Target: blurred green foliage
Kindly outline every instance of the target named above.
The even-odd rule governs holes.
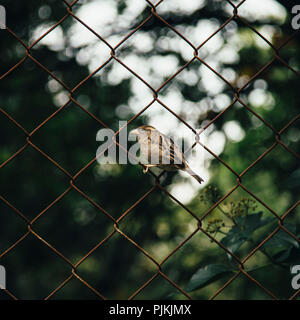
[[[113,222],[100,210],[73,189],[46,211],[43,211],[70,186],[70,177],[28,144],[23,151],[0,169],[0,195],[31,220],[41,213],[40,217],[31,226],[34,231],[75,264],[114,230]],[[156,273],[158,267],[120,234],[115,233],[78,266],[77,271],[80,277],[109,299],[126,299]],[[158,261],[162,261],[197,228],[197,221],[186,211],[157,188],[133,209],[117,226]],[[225,251],[200,231],[163,263],[162,270],[170,279],[189,291],[194,299],[208,299],[237,271],[237,265]],[[29,137],[33,144],[52,158],[73,176],[92,160],[98,147],[95,137],[101,125],[74,103],[70,103]],[[203,228],[242,259],[279,225],[274,215],[242,189],[238,188],[203,220]],[[7,268],[7,287],[17,297],[23,299],[43,299],[71,275],[72,267],[31,234],[1,258],[0,263]],[[28,58],[24,62],[0,81],[0,107],[30,132],[61,107],[54,103],[56,92],[49,90],[50,75]],[[140,166],[108,165],[101,167],[96,161],[76,178],[75,185],[112,216],[117,219],[155,184],[151,175],[144,175]],[[258,76],[241,93],[241,98],[278,131],[299,113],[299,75],[291,71],[278,59]],[[246,172],[242,179],[244,185],[281,216],[300,199],[299,160],[279,144],[272,151]],[[285,299],[292,295],[289,266],[295,263],[300,264],[298,243],[281,230],[245,263],[245,268],[258,281],[279,297]],[[222,130],[228,121],[237,121],[246,134],[239,143],[228,139],[220,157],[239,174],[244,170],[275,142],[276,134],[237,102],[214,123],[214,130]],[[117,85],[108,85],[101,77],[91,77],[74,95],[83,106],[107,125],[115,129],[119,119],[115,106],[126,104],[131,96],[131,80],[124,80]],[[10,1],[1,1],[7,9],[7,24],[27,45],[33,31],[43,23],[53,23],[66,15],[66,7],[62,1],[50,0],[20,1],[13,6]],[[72,48],[71,54],[63,50],[53,51],[44,44],[31,49],[30,54],[72,88],[90,74],[88,68],[75,60],[80,48]],[[239,48],[239,62],[223,64],[220,69],[231,67],[239,77],[253,77],[274,55],[272,48],[261,48],[249,39],[257,36],[237,19],[238,34],[244,33],[250,44]],[[210,169],[212,187],[201,192],[186,206],[200,218],[213,203],[236,185],[236,176],[218,161],[213,159]],[[28,231],[26,222],[0,199],[0,255]],[[221,1],[211,1],[191,15],[184,12],[163,16],[172,26],[184,28],[195,25],[202,19],[213,19],[221,24],[229,18]],[[0,117],[0,165],[26,144],[26,134],[1,112]],[[0,76],[5,73],[25,56],[26,50],[10,33],[0,30]],[[270,299],[267,294],[244,276],[240,275],[218,295],[218,299]],[[139,299],[181,299],[185,297],[162,277],[158,276],[135,297]],[[168,36],[168,28],[158,19],[152,18],[143,28],[143,32],[150,32],[154,40],[153,50],[144,56],[172,54],[178,58],[181,66],[185,63],[181,55],[170,50],[156,50],[156,43],[164,36]],[[52,299],[95,299],[96,295],[75,277],[53,295]],[[290,23],[291,1],[279,1],[287,10],[288,17],[283,25],[272,21],[255,21],[252,26],[256,28],[266,24],[277,28],[276,36],[271,42],[279,45],[292,34]],[[272,107],[254,106],[247,99],[258,79],[264,80],[274,102]],[[300,61],[299,34],[278,51],[282,59],[299,71]],[[281,134],[280,139],[299,155],[299,119]],[[175,78],[185,99],[196,102],[206,97],[206,92],[195,85],[188,85]],[[299,235],[300,211],[296,205],[284,220],[284,226],[295,235]],[[212,119],[220,112],[212,107],[199,116],[199,122]],[[74,19],[68,18],[61,25],[65,35],[74,22]],[[131,26],[136,26],[151,13],[148,7]],[[48,17],[41,19],[39,9],[46,6],[51,9]],[[174,175],[169,174],[162,183],[165,188],[172,184]],[[126,2],[119,1],[118,9],[120,14],[126,9]],[[135,127],[147,120],[140,117],[131,125]],[[223,92],[233,98],[233,92],[227,86]],[[10,298],[4,291],[0,291],[0,299]],[[197,71],[200,64],[193,64],[188,67]],[[121,49],[120,54],[125,55],[130,48]],[[219,33],[226,39],[226,29]]]

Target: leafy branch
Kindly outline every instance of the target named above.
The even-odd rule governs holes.
[[[241,198],[240,200],[228,202],[221,202],[215,207],[221,213],[223,217],[211,218],[204,229],[214,237],[218,235],[222,236],[220,243],[226,247],[231,253],[236,254],[245,243],[249,242],[257,246],[264,240],[265,236],[260,237],[256,242],[253,238],[254,232],[267,224],[276,223],[276,217],[264,217],[263,211],[258,211],[258,206],[255,200],[248,198]],[[266,265],[247,270],[247,272],[252,272],[256,270],[265,268],[271,265],[277,265],[283,268],[288,268],[290,262],[295,256],[299,256],[299,242],[284,231],[280,230],[270,239],[263,246],[258,249],[269,261]],[[185,289],[190,292],[203,287],[227,275],[235,273],[239,271],[233,265],[217,264],[211,264],[200,268],[193,274]],[[205,204],[212,205],[217,203],[221,198],[216,187],[209,186],[203,190],[200,196],[200,200]],[[285,226],[291,233],[296,234],[296,229],[295,225],[286,223]],[[232,262],[232,256],[227,253],[228,262]]]

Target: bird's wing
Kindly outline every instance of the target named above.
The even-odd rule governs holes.
[[[144,136],[143,141],[141,141],[141,148],[142,152],[147,160],[148,164],[165,165],[170,165],[177,168],[182,169],[185,167],[185,161],[182,153],[178,147],[171,138],[163,134],[158,131],[152,131],[151,133]]]
[[[168,163],[178,165],[179,167],[184,166],[185,161],[182,153],[178,147],[174,142],[173,139],[165,135],[161,134],[160,137],[160,147],[162,151],[163,157],[166,161],[170,161],[168,162],[162,162],[164,163]]]

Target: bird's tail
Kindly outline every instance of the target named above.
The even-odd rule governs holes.
[[[187,167],[183,170],[192,176],[194,178],[201,184],[201,182],[205,181],[199,176],[191,169],[188,167]]]

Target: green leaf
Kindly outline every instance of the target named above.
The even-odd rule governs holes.
[[[205,286],[219,279],[224,276],[234,272],[233,269],[221,264],[212,264],[208,265],[203,268],[198,269],[194,275],[191,278],[185,289],[188,293],[189,292],[196,290]]]
[[[264,247],[267,251],[273,258],[274,259],[279,262],[283,262],[289,258],[292,251],[292,248],[299,249],[300,247],[299,242],[288,234],[288,233],[283,230],[279,230],[273,237],[264,244]],[[292,224],[285,224],[284,226],[291,232],[294,234],[296,233],[296,226]]]
[[[256,272],[256,271],[265,269],[270,268],[271,265],[271,267],[274,265],[270,264],[265,264],[267,265],[257,266],[253,267],[249,269],[246,269],[246,272],[249,273]]]
[[[300,249],[296,249],[295,247],[291,247],[291,248],[288,253],[289,253],[288,257],[285,256],[284,263],[286,263],[290,265],[295,264],[299,264],[300,258]],[[280,256],[279,259],[282,259],[282,256]],[[300,236],[299,234],[298,237]],[[277,256],[276,258],[278,259]]]
[[[227,236],[226,236],[223,238],[222,238],[221,242],[227,249],[233,253],[236,253],[245,241],[249,240],[249,236],[245,234],[243,234],[243,232],[239,230],[239,231],[231,229]]]
[[[290,255],[292,250],[292,246],[290,246],[290,247],[286,249],[279,252],[273,256],[273,260],[274,259],[279,262],[283,262],[287,259],[288,259]]]
[[[221,243],[229,250],[233,253],[236,253],[243,244],[247,241],[251,239],[254,232],[259,228],[267,224],[273,220],[273,218],[262,218],[263,212],[260,212],[251,214],[246,217],[238,217],[236,220],[237,225],[232,227],[226,236],[222,238]],[[229,258],[232,257],[228,254]]]
[[[287,248],[291,246],[298,248],[300,247],[298,241],[296,240],[283,230],[279,230],[271,239],[264,244],[265,249],[266,248],[277,247]],[[292,233],[295,234],[296,232],[296,226],[292,224],[287,224],[283,225]]]
[[[257,212],[259,213],[255,213],[247,215],[247,217],[239,217],[237,220],[238,227],[243,228],[247,233],[252,235],[253,232],[259,228],[265,225],[274,220],[274,218],[272,218],[268,217],[263,219],[262,216],[263,216],[263,212]]]

